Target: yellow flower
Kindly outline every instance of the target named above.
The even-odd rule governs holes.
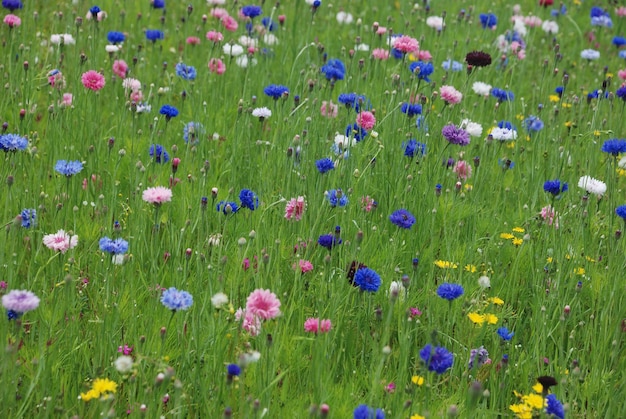
[[[596,260],[588,256],[585,257],[587,261],[594,263],[596,262]]]
[[[465,271],[473,273],[475,273],[477,270],[476,266],[471,264],[469,264],[464,267]]]
[[[621,177],[626,176],[626,170],[622,169],[617,169],[617,175]]]
[[[497,324],[498,320],[498,317],[492,314],[488,313],[484,315],[484,317],[488,324],[494,325]]]
[[[473,185],[469,184],[465,184],[464,187],[467,191],[471,191],[473,189]]]
[[[488,301],[496,305],[500,305],[500,306],[504,304],[504,301],[498,297],[492,297],[488,299]]]
[[[544,406],[546,402],[542,395],[536,394],[530,394],[522,397],[522,401],[528,406],[534,409],[543,409]]]
[[[550,95],[549,97],[549,101],[552,102],[558,102],[560,101],[560,97],[557,95]]]
[[[523,243],[523,239],[519,238],[513,238],[512,241],[513,245],[518,246],[522,244]]]
[[[458,267],[457,264],[447,261],[439,260],[437,260],[433,263],[438,267],[443,269],[447,269],[450,268],[455,269]]]
[[[510,149],[516,148],[515,147],[515,141],[507,141],[506,147]]]
[[[486,321],[485,316],[475,312],[470,312],[472,313],[468,313],[468,318],[475,324],[481,325]]]
[[[509,408],[512,411],[516,414],[517,418],[524,419],[532,419],[533,415],[532,410],[532,408],[524,404],[517,404],[513,405],[510,405]]]
[[[577,275],[585,275],[586,272],[584,268],[583,267],[579,267],[574,269],[574,273]]]
[[[411,380],[414,385],[421,386],[424,384],[424,377],[416,375],[414,376],[412,376]]]
[[[571,108],[572,106],[572,104],[571,103],[567,103],[563,102],[562,105],[563,108]]]
[[[541,383],[537,382],[532,388],[536,393],[542,393],[543,391],[543,387]]]
[[[109,392],[115,393],[117,388],[117,384],[115,382],[108,379],[101,379],[97,378],[99,379],[95,379],[92,385],[92,390],[98,392],[99,394],[103,394]]]
[[[546,260],[547,263],[551,263],[553,262],[553,258],[552,257],[548,257]]]
[[[81,399],[86,402],[90,401],[90,400],[98,398],[100,395],[95,390],[91,389],[86,393],[81,393],[80,396]]]
[[[512,230],[512,231],[520,233],[524,233],[526,231],[523,228],[519,227],[514,227]]]
[[[601,133],[599,130],[594,130],[593,135],[597,137],[599,137]]]
[[[574,127],[575,125],[575,123],[571,121],[567,121],[564,123],[565,127],[570,128]]]
[[[500,236],[500,238],[507,240],[510,240],[514,238],[514,236],[510,233],[501,233]]]
[[[410,416],[410,419],[425,419],[425,417],[418,414],[417,414]]]
[[[525,119],[524,115],[522,114],[517,114],[516,116],[516,120],[517,119],[521,121]]]

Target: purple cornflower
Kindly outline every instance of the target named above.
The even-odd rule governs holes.
[[[35,294],[30,291],[24,290],[13,290],[2,297],[2,304],[4,308],[8,310],[8,315],[9,319],[14,319],[19,317],[24,313],[35,309],[39,306],[40,300]]]
[[[459,128],[452,124],[442,127],[442,134],[446,139],[449,143],[464,146],[468,145],[470,142],[470,136],[468,132],[461,128]]]
[[[483,347],[485,346],[481,346],[476,349],[472,349],[470,352],[470,357],[468,365],[468,368],[471,369],[475,366],[479,368],[486,363],[490,361],[488,351]]]

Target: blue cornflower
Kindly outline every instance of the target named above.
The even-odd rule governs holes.
[[[591,25],[593,26],[597,26],[611,28],[613,27],[613,25],[611,17],[607,14],[602,16],[594,17],[591,18]]]
[[[339,237],[335,235],[329,234],[325,234],[327,235],[320,235],[317,242],[320,246],[327,248],[330,251],[333,247],[342,243],[342,239]]]
[[[346,108],[350,109],[354,108],[357,113],[363,109],[367,110],[371,109],[371,103],[365,95],[358,95],[355,93],[341,93],[338,97],[338,103],[344,104]]]
[[[159,113],[165,116],[166,117],[166,121],[168,121],[172,118],[177,116],[179,112],[178,109],[173,106],[166,104],[161,107]]]
[[[249,5],[242,7],[241,12],[242,15],[248,17],[252,19],[262,14],[262,9],[260,6],[252,5]]]
[[[195,80],[197,76],[197,72],[194,66],[189,66],[181,62],[177,64],[176,63],[175,72],[176,70],[176,75],[180,77],[185,80]]]
[[[101,12],[101,8],[99,6],[95,5],[96,6],[92,6],[89,10],[89,12],[94,20],[97,16],[97,14]]]
[[[30,227],[35,225],[36,223],[36,210],[34,209],[25,209],[21,211],[20,216],[21,222],[21,226],[25,228],[30,228]]]
[[[239,376],[241,373],[241,367],[237,364],[230,364],[228,365],[227,366],[227,374],[232,377],[237,376]]]
[[[149,150],[149,154],[151,158],[153,158],[156,163],[161,164],[167,163],[169,160],[169,155],[160,144],[151,144]]]
[[[367,131],[363,128],[354,123],[355,124],[350,124],[346,127],[345,134],[346,137],[353,138],[358,142],[359,142],[367,136]]]
[[[615,211],[617,215],[626,221],[626,205],[622,205],[618,207],[617,207]]]
[[[163,9],[165,6],[165,1],[163,0],[152,0],[152,7],[155,9]]]
[[[241,208],[247,208],[251,210],[255,210],[259,205],[259,200],[257,195],[252,191],[248,189],[242,189],[239,194],[239,198],[241,202]]]
[[[410,139],[407,143],[403,143],[404,148],[404,156],[412,158],[416,156],[424,156],[426,153],[426,144],[418,142],[414,139]]]
[[[145,33],[147,40],[154,42],[153,43],[164,38],[164,33],[160,30],[152,30],[148,29]]]
[[[58,160],[55,166],[55,171],[65,176],[69,177],[74,175],[80,172],[83,168],[82,162],[78,161],[74,161]]]
[[[275,22],[269,17],[268,18],[267,16],[262,18],[261,22],[264,27],[271,32],[275,30],[276,28]]]
[[[565,415],[564,410],[562,403],[558,400],[554,394],[549,394],[546,398],[546,408],[545,413],[550,416],[554,416],[560,419],[564,419]]]
[[[186,291],[178,290],[174,287],[171,287],[163,292],[162,296],[160,301],[164,306],[173,311],[183,310],[187,310],[193,303],[193,298],[191,294]]]
[[[205,128],[201,123],[197,122],[190,122],[184,126],[183,131],[183,137],[185,142],[193,145],[198,144],[200,136],[205,134]]]
[[[512,91],[496,88],[492,88],[491,93],[492,96],[498,99],[499,102],[510,101],[514,99],[514,95]]]
[[[600,97],[602,91],[598,89],[592,91],[587,94],[587,98],[588,102],[592,100],[592,99],[596,99]],[[602,94],[605,99],[609,97],[609,93],[610,92],[606,91]]]
[[[481,26],[485,29],[494,29],[497,24],[497,16],[491,13],[487,13],[489,14],[481,14],[479,15]]]
[[[626,86],[622,86],[616,90],[616,96],[623,100],[624,101],[626,101]]]
[[[592,6],[590,10],[590,16],[591,18],[596,17],[606,16],[610,16],[607,11],[606,11],[600,7],[596,6]]]
[[[270,84],[264,88],[264,93],[275,100],[277,100],[285,95],[285,96],[289,94],[289,89],[286,87],[282,85]]]
[[[428,133],[429,129],[429,127],[425,117],[423,116],[419,116],[416,120],[416,127],[420,130],[426,133]]]
[[[510,121],[502,120],[497,123],[497,125],[498,127],[504,129],[513,130],[517,131],[517,130],[516,126],[511,123]]]
[[[462,71],[464,68],[463,64],[460,63],[460,62],[449,59],[449,60],[444,61],[442,64],[442,68],[446,71],[453,70],[451,71],[457,72]]]
[[[419,104],[409,104],[411,103],[404,102],[401,106],[401,112],[404,113],[410,118],[416,115],[420,115],[422,112],[422,106]]]
[[[334,164],[330,158],[324,158],[316,161],[316,166],[319,172],[322,174],[334,169],[335,168]]]
[[[0,136],[0,147],[3,151],[8,152],[12,152],[25,150],[29,144],[27,139],[16,134],[4,134]]]
[[[346,206],[349,201],[347,195],[343,193],[342,189],[331,189],[326,193],[326,197],[333,208],[337,206],[342,207]]]
[[[127,252],[129,245],[127,241],[121,238],[113,239],[108,238],[110,237],[104,237],[99,240],[99,246],[101,251],[110,253],[114,255],[123,254]]]
[[[2,2],[2,6],[12,12],[15,10],[24,8],[23,7],[23,3],[19,0],[3,0]]]
[[[221,211],[223,214],[228,215],[232,213],[236,213],[239,209],[239,207],[235,202],[227,201],[221,201],[216,205],[217,211]]]
[[[505,341],[510,341],[514,335],[514,332],[507,330],[509,329],[505,327],[501,327],[497,329],[497,334]]]
[[[544,128],[544,123],[536,116],[530,115],[532,116],[530,116],[524,120],[523,124],[528,132],[531,133],[539,131]]]
[[[605,141],[601,147],[601,151],[608,153],[614,156],[618,156],[621,153],[626,153],[626,139],[619,139],[615,138],[611,139]]]
[[[354,276],[354,284],[358,286],[362,291],[372,292],[376,292],[379,288],[381,284],[381,278],[377,272],[367,267],[364,267],[357,270]]]
[[[412,62],[409,66],[409,70],[413,73],[417,75],[418,79],[430,83],[430,79],[429,77],[434,71],[434,66],[431,62],[418,61]]]
[[[109,31],[107,35],[107,39],[110,43],[115,44],[121,43],[125,41],[125,36],[122,32],[114,31]]]
[[[325,65],[321,67],[321,72],[324,73],[327,80],[335,81],[336,80],[343,80],[345,76],[345,70],[346,72],[345,66],[341,60],[337,59],[329,59]]]
[[[564,89],[564,86],[557,86],[554,91],[560,96],[558,97],[561,97],[563,93]]]
[[[442,374],[452,367],[454,360],[454,355],[445,348],[438,346],[434,347],[430,344],[426,344],[420,352],[420,357],[428,367],[428,371],[433,371],[438,374]]]
[[[353,416],[354,419],[385,419],[384,411],[379,408],[375,409],[370,407],[365,404],[361,404],[354,409]]]
[[[568,184],[566,183],[561,183],[561,181],[557,179],[553,180],[549,180],[545,182],[543,187],[545,192],[547,192],[555,196],[559,195],[559,194],[567,191],[568,189]]]
[[[626,50],[620,50],[618,54],[619,58],[626,59]]]
[[[389,216],[389,220],[395,225],[401,228],[410,229],[416,220],[414,216],[406,209],[400,209],[395,211]]]
[[[619,36],[615,36],[612,41],[613,45],[614,45],[619,48],[625,45],[626,45],[626,38]]]
[[[462,286],[458,284],[450,283],[442,283],[437,289],[437,295],[440,297],[449,301],[451,301],[463,295],[464,294],[464,290]]]

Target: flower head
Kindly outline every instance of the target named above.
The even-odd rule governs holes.
[[[479,17],[481,25],[484,29],[495,29],[497,24],[497,17],[496,15],[491,13],[486,13],[488,14],[480,14]]]
[[[449,301],[451,301],[463,295],[464,294],[464,290],[462,286],[458,284],[450,283],[442,283],[437,289],[437,295],[440,297]]]
[[[354,419],[384,419],[385,415],[383,410],[379,408],[372,408],[365,404],[361,404],[354,409],[353,416]]]
[[[510,101],[514,100],[514,95],[512,91],[508,90],[505,90],[497,88],[492,88],[491,91],[491,95],[496,98],[499,102]]]
[[[376,122],[376,119],[372,112],[367,111],[363,111],[357,114],[356,122],[358,126],[366,130],[371,130],[374,126]]]
[[[235,213],[239,210],[239,206],[235,202],[229,201],[221,201],[216,205],[217,211],[221,211],[223,214],[228,215],[234,213]]]
[[[164,38],[164,33],[160,30],[152,30],[148,29],[150,30],[146,30],[145,35],[147,40],[151,41],[154,43],[158,40],[160,40]]]
[[[473,67],[484,67],[489,65],[492,63],[492,59],[491,55],[485,52],[481,51],[473,51],[466,54],[465,61],[467,64]]]
[[[404,156],[412,158],[418,156],[424,156],[426,153],[426,144],[418,142],[414,139],[410,139],[410,140],[402,144],[404,147]]]
[[[414,216],[406,209],[400,209],[393,212],[389,217],[390,221],[395,225],[402,228],[406,229],[410,229],[416,220]]]
[[[2,296],[2,304],[4,308],[17,314],[17,317],[24,313],[35,309],[39,306],[40,300],[35,294],[30,291],[24,290],[11,290],[10,292]]]
[[[193,297],[189,292],[181,290],[177,290],[175,287],[171,287],[162,293],[160,301],[164,306],[173,311],[183,310],[187,310],[193,303]]]
[[[252,116],[260,118],[259,119],[259,121],[262,121],[267,118],[271,117],[272,113],[270,109],[266,107],[261,107],[259,108],[255,108],[252,112]]]
[[[110,237],[102,237],[99,242],[99,246],[102,251],[110,253],[114,255],[123,254],[127,252],[129,246],[127,241],[121,238],[113,239],[108,238]]]
[[[55,165],[55,171],[65,176],[69,177],[80,172],[83,168],[83,164],[79,161],[73,161],[59,160]]]
[[[11,134],[4,134],[0,135],[0,147],[3,151],[8,152],[12,152],[21,151],[26,149],[28,145],[28,139],[19,135],[10,133]]]
[[[618,216],[622,218],[626,223],[626,205],[620,205],[622,206],[618,206],[615,211]]]
[[[18,0],[2,0],[2,6],[12,12],[18,9],[22,9],[23,5],[22,1]]]
[[[330,158],[324,158],[316,161],[316,166],[318,170],[321,174],[323,174],[335,168],[334,164]]]
[[[286,87],[282,85],[270,84],[264,88],[264,93],[268,96],[275,100],[277,100],[282,97],[286,97],[289,93],[289,89]]]
[[[161,186],[156,187],[150,187],[143,191],[142,198],[145,202],[153,204],[156,206],[158,206],[165,202],[170,202],[172,198],[172,190]]]
[[[414,116],[419,115],[422,113],[422,106],[419,104],[413,104],[405,102],[401,105],[400,109],[402,113],[404,113],[410,118]]]
[[[167,121],[168,121],[172,118],[177,116],[179,113],[178,109],[176,107],[166,104],[161,107],[159,111],[160,114],[165,116],[166,120]]]
[[[285,216],[284,216],[287,220],[291,220],[300,221],[306,208],[306,202],[304,196],[298,196],[300,197],[290,199],[287,203],[285,209]]]
[[[497,334],[505,341],[510,341],[514,335],[514,332],[507,330],[509,329],[505,327],[501,327],[497,329]]]
[[[4,17],[3,22],[10,28],[18,27],[20,26],[22,22],[20,17],[12,14],[9,14]]]
[[[554,196],[556,196],[568,190],[568,184],[566,183],[561,183],[561,181],[557,179],[553,180],[549,180],[545,182],[543,187],[545,192],[547,192],[553,195]]]
[[[25,228],[29,228],[35,225],[36,223],[36,209],[26,209],[22,210],[19,217],[21,221],[21,226]]]
[[[357,270],[354,276],[354,285],[358,286],[362,291],[372,292],[376,292],[379,288],[382,282],[380,277],[378,273],[372,269],[364,267]]]
[[[259,205],[259,200],[257,195],[252,191],[248,189],[242,189],[239,194],[239,198],[241,202],[241,208],[247,208],[251,210],[255,210]]]
[[[109,31],[107,35],[107,40],[112,44],[118,44],[124,42],[125,38],[125,37],[124,33],[115,31]]]
[[[269,290],[261,289],[255,289],[248,297],[246,303],[246,313],[250,313],[264,320],[268,320],[276,318],[281,314],[280,309],[281,303],[275,294]]]
[[[327,80],[332,81],[339,80],[343,80],[345,76],[345,71],[346,71],[344,63],[338,59],[329,59],[326,63],[321,69],[321,71],[325,76]]]
[[[470,352],[470,358],[468,364],[468,368],[471,369],[475,366],[479,368],[490,361],[488,351],[483,347],[485,346],[481,346],[476,349],[472,349]]]
[[[74,248],[78,243],[78,235],[71,235],[67,233],[61,229],[56,233],[43,236],[43,244],[50,249],[64,253],[68,250]]]
[[[309,333],[314,333],[316,334],[321,333],[325,333],[330,331],[332,327],[331,321],[327,319],[320,320],[319,318],[308,318],[304,323],[304,330]]]
[[[554,416],[560,419],[564,419],[565,415],[564,410],[562,403],[558,400],[554,394],[549,394],[546,398],[546,404],[545,413],[550,416]]]
[[[252,5],[249,5],[242,7],[240,11],[243,16],[247,17],[252,19],[262,14],[262,9],[260,6]]]
[[[442,134],[446,140],[453,144],[457,144],[463,146],[467,146],[470,142],[470,137],[469,133],[465,130],[461,128],[457,128],[454,124],[445,125],[442,129]]]
[[[419,80],[423,80],[428,83],[431,81],[429,77],[434,71],[434,66],[431,62],[421,61],[412,62],[409,66],[409,70],[418,77]]]
[[[430,344],[426,344],[420,352],[420,357],[427,366],[429,371],[433,371],[438,374],[442,374],[452,367],[454,360],[454,355],[445,348],[443,347],[434,347]]]
[[[194,66],[189,66],[181,62],[178,62],[175,67],[176,75],[180,77],[184,80],[195,80],[197,76],[197,72]]]
[[[392,45],[393,49],[397,50],[404,54],[415,52],[419,49],[419,42],[415,39],[409,36],[403,35],[398,37],[394,38]]]
[[[95,91],[101,90],[106,84],[105,77],[101,74],[94,70],[90,70],[84,73],[83,73],[81,77],[81,81],[84,87],[90,90]]]
[[[626,139],[618,139],[617,138],[613,139],[605,140],[601,148],[601,151],[608,153],[614,156],[617,156],[622,153],[626,152]]]
[[[326,235],[320,235],[317,242],[320,246],[324,247],[330,250],[337,245],[341,244],[342,243],[342,239],[332,234],[328,234]]]
[[[463,94],[457,90],[453,86],[445,85],[440,87],[440,92],[441,98],[447,103],[451,105],[459,103],[462,100]]]
[[[324,193],[329,202],[331,207],[343,207],[347,205],[349,201],[347,195],[340,189],[332,189]]]
[[[607,189],[607,185],[603,182],[592,177],[588,176],[582,176],[579,180],[578,187],[582,188],[589,194],[593,194],[599,197],[603,196]]]
[[[150,157],[154,159],[154,162],[159,164],[163,164],[168,162],[170,157],[168,153],[163,148],[160,144],[152,144],[149,149],[149,153]]]

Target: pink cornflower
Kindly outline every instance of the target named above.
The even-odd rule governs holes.
[[[121,353],[126,356],[130,356],[135,348],[126,344],[125,344],[122,346],[118,346],[118,353]]]
[[[382,36],[383,35],[388,32],[386,27],[379,26],[376,30],[376,35]]]
[[[419,51],[418,52],[418,59],[424,61],[428,61],[432,60],[432,56],[430,52],[427,50],[421,50]]]
[[[235,321],[242,321],[242,328],[248,332],[252,336],[257,336],[260,332],[262,323],[260,318],[255,315],[247,310],[240,308],[235,312]]]
[[[534,16],[528,16],[523,18],[523,21],[526,26],[533,27],[540,27],[543,23],[542,19],[538,17],[533,15]]]
[[[172,197],[172,191],[166,187],[159,186],[147,188],[143,193],[142,198],[145,202],[154,204],[155,206],[159,206],[165,202],[170,202]]]
[[[112,69],[113,73],[119,77],[119,78],[124,79],[128,70],[128,66],[126,62],[123,60],[115,60],[113,64]]]
[[[304,196],[300,196],[296,198],[293,198],[287,202],[285,210],[285,218],[288,220],[293,220],[300,221],[306,208],[306,202]]]
[[[64,253],[68,250],[73,248],[77,246],[78,242],[78,235],[71,235],[67,233],[62,229],[56,233],[43,236],[43,244],[50,249]]]
[[[281,314],[280,309],[281,304],[276,295],[269,290],[259,289],[255,289],[248,297],[246,303],[246,313],[250,313],[264,320],[268,320],[276,318]]]
[[[381,60],[387,60],[389,57],[389,51],[385,49],[379,48],[377,48],[373,50],[371,55],[374,59]]]
[[[369,131],[373,128],[376,122],[376,119],[373,113],[368,111],[361,111],[357,116],[356,121],[357,125],[358,125],[362,128]]]
[[[224,38],[222,33],[217,31],[210,31],[206,33],[206,39],[212,42],[217,43],[223,41]]]
[[[300,270],[300,272],[304,274],[305,273],[312,271],[314,268],[311,262],[307,260],[301,259],[300,259],[296,265],[295,263],[293,267],[295,271],[296,270]]]
[[[411,307],[408,311],[409,317],[411,319],[418,317],[422,315],[422,311],[415,307]]]
[[[105,79],[103,75],[94,70],[90,70],[84,73],[83,73],[81,77],[81,81],[84,87],[91,90],[96,91],[101,90],[105,85]]]
[[[65,79],[60,71],[56,70],[54,70],[47,74],[49,74],[48,78],[48,82],[51,87],[55,87],[60,89],[65,88],[66,84]]]
[[[361,198],[361,207],[364,211],[369,212],[374,208],[375,208],[377,204],[375,200],[369,196],[365,196]]]
[[[236,20],[232,17],[231,16],[227,16],[223,18],[220,21],[226,30],[232,32],[236,31],[238,28],[238,24]]]
[[[224,63],[219,59],[213,58],[208,62],[208,67],[211,72],[216,74],[221,75],[226,71],[226,67]]]
[[[626,7],[622,6],[616,9],[616,15],[619,17],[626,17]]]
[[[618,73],[618,77],[623,80],[626,80],[626,70],[619,70]]]
[[[9,28],[19,27],[21,24],[21,20],[18,16],[11,14],[9,14],[4,17],[4,23],[9,26]]]
[[[196,46],[194,45],[199,45],[201,41],[200,38],[192,36],[186,39],[186,43],[189,45]]]
[[[465,180],[471,177],[472,173],[472,168],[468,162],[463,160],[458,160],[455,165],[452,172],[456,173],[458,178],[462,180]]]
[[[330,118],[336,118],[338,114],[338,105],[337,105],[331,102],[333,101],[327,102],[328,101],[323,101],[320,109],[321,115]]]
[[[559,222],[557,214],[554,208],[549,205],[544,207],[543,207],[540,214],[541,216],[548,225],[554,225],[554,228],[557,229],[559,228]]]
[[[142,101],[143,99],[143,94],[141,90],[133,90],[130,95],[130,99],[133,103],[137,103]]]
[[[227,10],[223,8],[217,7],[213,8],[212,7],[210,14],[214,17],[220,20],[224,18],[229,16],[229,14]]]
[[[73,99],[73,95],[70,93],[64,93],[62,97],[62,101],[60,101],[60,105],[67,107],[70,107],[72,104]]]
[[[440,93],[441,97],[446,103],[451,104],[456,104],[460,102],[463,96],[462,93],[456,90],[453,86],[445,85],[440,87]]]
[[[141,89],[141,83],[139,80],[131,78],[125,78],[123,81],[122,85],[125,89],[129,89],[132,91],[136,91]]]
[[[415,52],[419,50],[419,44],[417,40],[409,36],[404,35],[396,38],[393,42],[393,48],[405,54]]]
[[[330,332],[332,325],[331,320],[327,319],[320,320],[319,318],[308,318],[304,323],[304,330],[309,333],[316,333],[314,334]]]

